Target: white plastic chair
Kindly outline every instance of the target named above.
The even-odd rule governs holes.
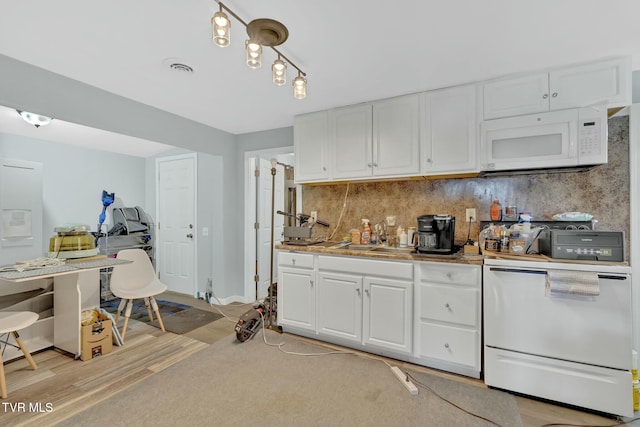
[[[117,259],[129,260],[134,262],[127,264],[121,264],[114,267],[110,279],[110,288],[112,293],[117,297],[121,298],[117,311],[115,322],[117,324],[122,310],[126,307],[124,324],[122,329],[121,336],[124,341],[127,326],[131,313],[134,299],[144,299],[148,312],[150,320],[153,321],[153,317],[152,308],[155,313],[162,331],[166,331],[154,296],[162,293],[167,290],[167,286],[159,280],[147,253],[141,249],[125,249],[118,252]]]
[[[37,370],[37,366],[31,355],[19,335],[17,331],[25,328],[36,322],[39,317],[37,313],[27,311],[17,312],[4,312],[0,311],[0,334],[10,333],[14,338],[33,370]],[[7,389],[1,349],[0,350],[0,395],[3,399],[7,399]]]

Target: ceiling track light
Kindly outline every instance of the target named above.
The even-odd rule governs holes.
[[[280,22],[265,18],[256,19],[247,23],[220,1],[218,2],[219,11],[215,13],[211,19],[212,27],[212,39],[215,44],[223,48],[230,44],[230,21],[225,11],[245,26],[249,39],[245,41],[246,61],[247,65],[252,68],[260,68],[262,61],[262,47],[270,47],[278,56],[272,66],[272,79],[273,83],[280,86],[286,83],[287,63],[298,71],[298,76],[293,80],[294,94],[295,99],[304,99],[306,95],[306,74],[275,47],[285,42],[288,37],[288,29]]]

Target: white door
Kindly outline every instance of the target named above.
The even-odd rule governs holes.
[[[285,216],[274,213],[279,210],[284,210],[284,167],[277,163],[275,180],[271,173],[271,161],[259,158],[259,170],[257,200],[257,217],[258,228],[257,239],[258,291],[257,299],[261,299],[268,295],[268,289],[272,278],[271,274],[273,271],[273,282],[277,281],[277,256],[273,253],[273,270],[271,270],[271,251],[274,245],[281,243]],[[273,196],[273,207],[272,203],[272,181],[275,181],[275,189]],[[272,211],[274,224],[273,239],[271,232]]]
[[[158,239],[156,267],[160,275],[160,279],[167,285],[169,290],[185,294],[195,295],[196,288],[195,259],[195,240],[196,236],[195,211],[195,180],[196,158],[195,154],[191,155],[164,158],[157,161],[158,186],[157,197]]]

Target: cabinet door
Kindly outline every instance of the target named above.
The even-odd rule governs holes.
[[[509,78],[491,81],[483,85],[484,120],[504,117],[515,116],[548,111],[549,107],[549,82],[548,72],[513,78]]]
[[[419,95],[409,95],[376,102],[373,105],[373,176],[387,176],[418,175],[420,170],[419,148],[420,144],[419,137]]]
[[[413,284],[409,282],[371,277],[364,277],[364,324],[363,329],[365,346],[370,345],[384,348],[403,353],[412,353],[412,300]]]
[[[296,182],[307,182],[320,181],[329,179],[330,174],[328,162],[329,142],[329,134],[328,111],[322,111],[320,112],[307,114],[295,117],[294,124],[295,178]]]
[[[477,110],[476,106],[477,98],[477,85],[467,85],[424,93],[422,97],[422,156],[421,165],[423,175],[473,172],[478,172],[478,143]]]
[[[593,105],[623,106],[631,104],[630,67],[628,57],[611,60],[549,72],[550,92],[550,108],[554,110]]]
[[[334,179],[371,177],[372,173],[372,104],[359,105],[334,109],[330,112],[331,136],[332,175]]]
[[[278,324],[284,326],[290,326],[314,332],[316,332],[316,299],[314,281],[314,274],[313,270],[294,268],[284,268],[280,267],[278,274],[278,290],[277,294]]]
[[[357,275],[343,274],[318,273],[318,332],[322,335],[329,335],[360,343],[362,335],[362,277]]]

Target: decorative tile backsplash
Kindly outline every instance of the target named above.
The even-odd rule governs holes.
[[[469,224],[464,222],[466,208],[476,208],[479,221],[489,220],[490,208],[493,199],[498,199],[503,206],[514,205],[521,211],[530,212],[536,220],[551,220],[554,214],[574,211],[590,213],[598,220],[597,230],[625,231],[628,253],[629,219],[629,125],[628,116],[609,119],[609,163],[582,172],[546,173],[500,177],[445,179],[426,179],[368,183],[352,182],[348,183],[303,186],[302,195],[303,213],[318,211],[318,218],[331,224],[328,229],[320,226],[314,227],[314,234],[330,237],[334,240],[339,240],[353,228],[361,229],[361,218],[369,218],[373,224],[389,216],[396,216],[396,224],[403,227],[416,226],[418,216],[425,214],[449,214],[456,217],[455,244],[463,244],[467,239]],[[474,240],[478,240],[479,222],[471,223],[470,237]]]

